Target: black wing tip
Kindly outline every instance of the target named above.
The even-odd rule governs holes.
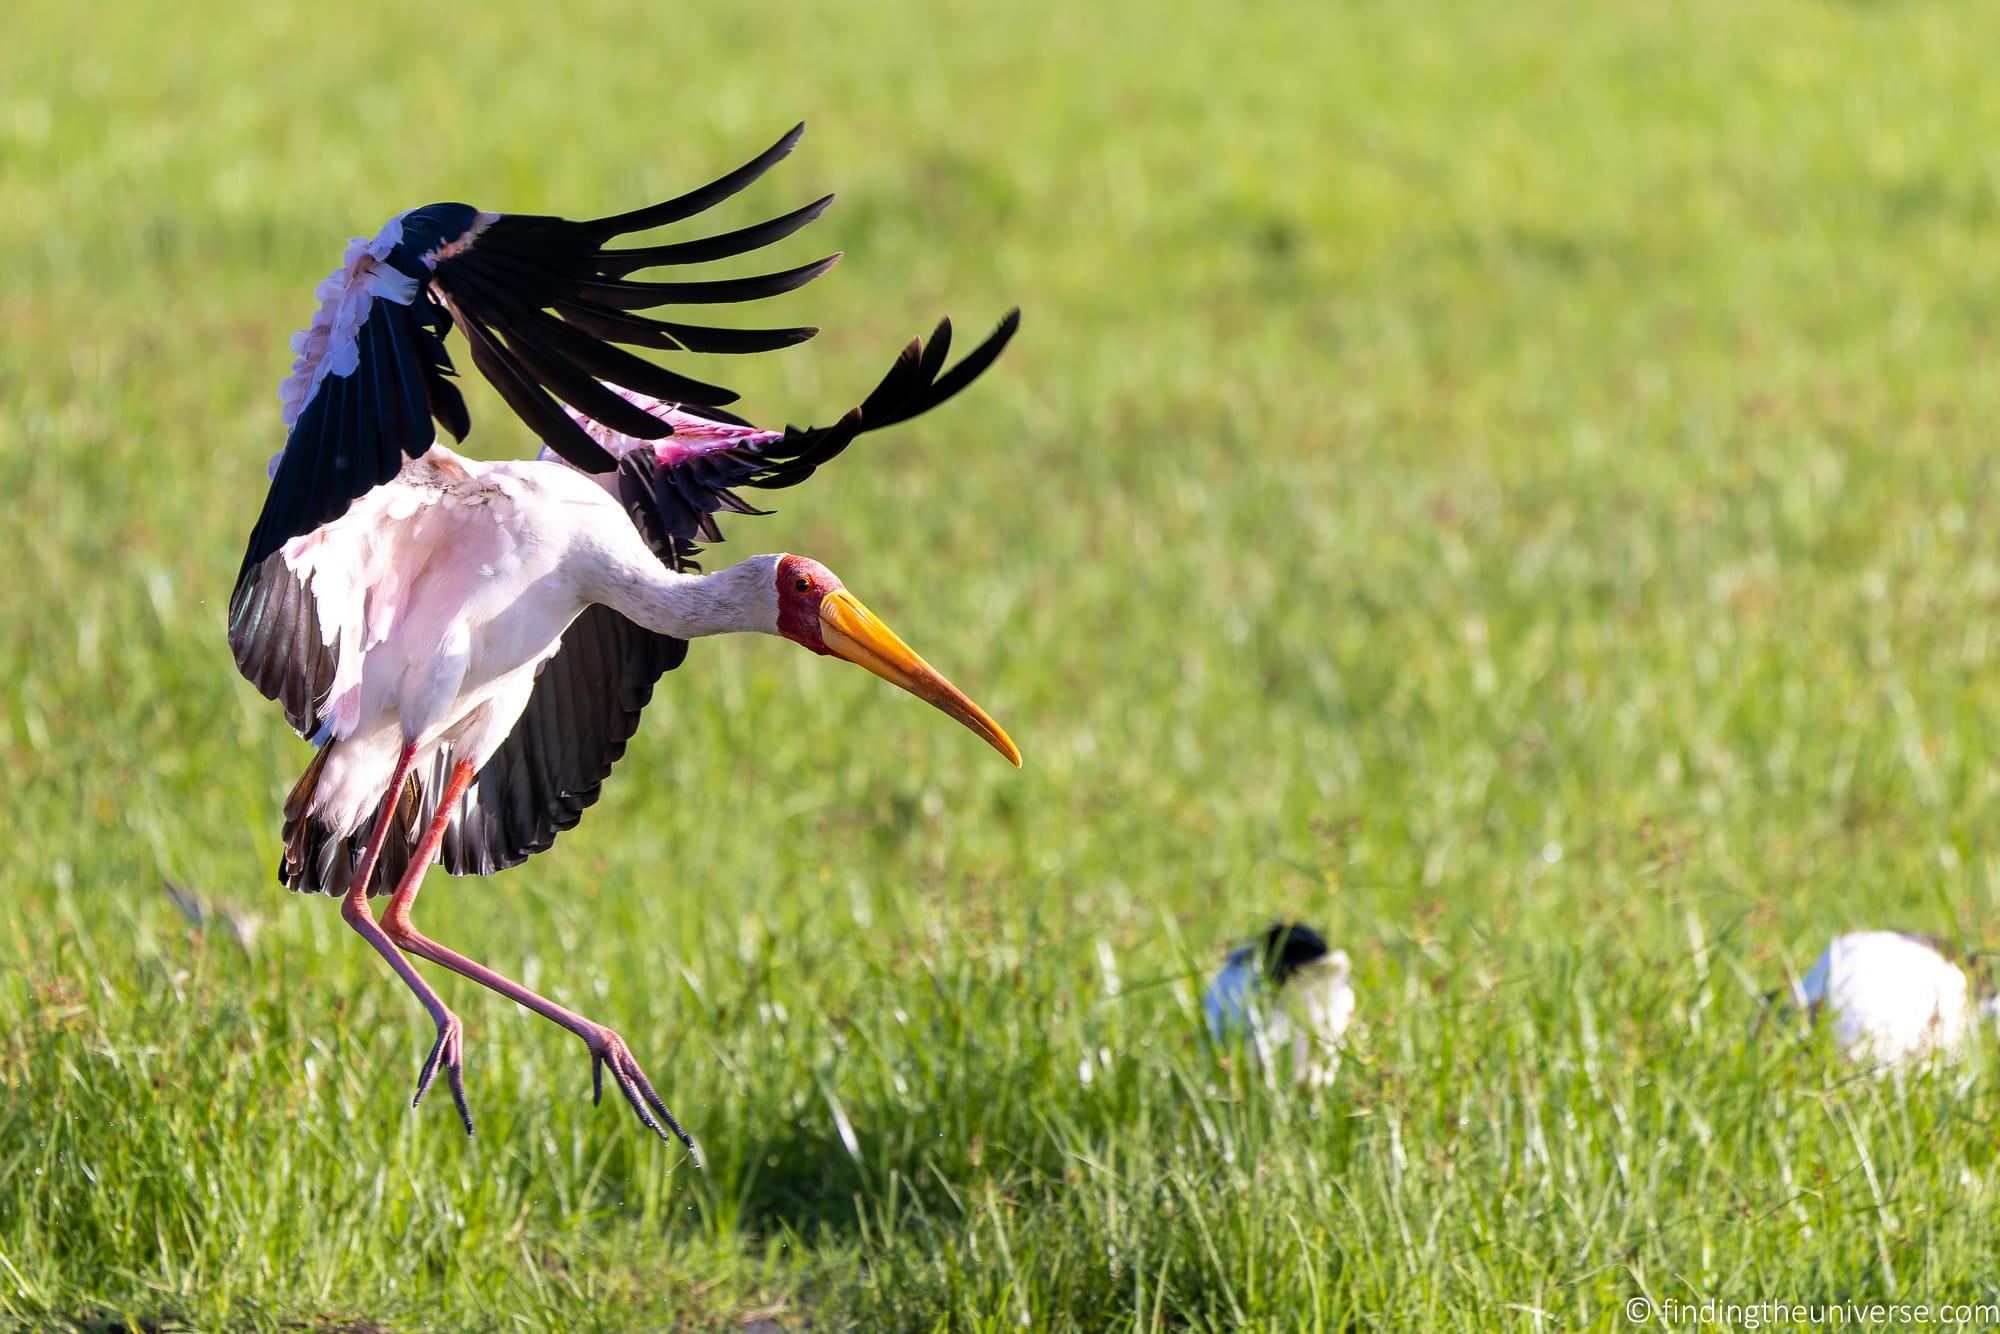
[[[792,152],[805,130],[805,121],[800,121],[768,148],[748,161],[705,185],[668,200],[628,212],[602,217],[580,224],[588,234],[601,241],[612,236],[647,230],[674,222],[704,211],[755,182]]]
[[[735,283],[755,293],[751,298],[737,298],[738,301],[784,294],[797,290],[815,281],[837,265],[844,257],[844,251],[835,251],[817,260],[789,269],[738,280],[730,279],[717,280],[716,286]]]
[[[687,325],[676,322],[661,325],[663,329],[678,340],[677,346],[692,352],[720,355],[739,355],[778,350],[798,345],[816,337],[821,330],[816,326],[797,326],[785,328],[748,329]]]
[[[720,179],[726,180],[732,177],[741,177],[739,188],[746,186],[762,176],[792,153],[801,139],[806,129],[806,122],[801,119],[769,147],[732,172]]]
[[[954,375],[967,363],[977,364],[982,369],[999,355],[1018,332],[1021,322],[1021,308],[1016,306],[1009,309],[980,343],[962,357],[948,374]],[[927,340],[912,339],[899,356],[899,361],[910,356],[913,349],[920,351],[926,346],[949,345],[954,329],[951,317],[947,314],[940,319]]]
[[[706,237],[645,247],[601,250],[594,256],[598,276],[613,279],[623,278],[644,269],[706,263],[766,248],[783,240],[820,219],[835,197],[830,193],[803,206],[756,224]]]
[[[985,339],[960,361],[964,361],[983,354],[998,355],[1018,332],[1021,324],[1022,312],[1018,305],[1009,309],[994,326]],[[941,317],[926,343],[935,343],[941,340],[949,340],[955,328],[950,315]]]
[[[788,269],[743,277],[661,283],[589,278],[578,280],[577,289],[582,298],[626,313],[673,305],[742,304],[792,292],[820,278],[843,258],[843,252],[835,252],[815,261]]]
[[[759,178],[785,159],[794,151],[806,130],[806,122],[802,119],[796,123],[766,150],[736,170],[746,176],[742,183],[746,185]]]
[[[953,392],[974,380],[998,358],[1019,331],[1021,320],[1021,309],[1017,306],[1009,309],[985,338],[939,379],[957,382]]]
[[[820,259],[789,270],[780,271],[741,281],[756,290],[756,297],[780,295],[800,289],[822,277],[844,258],[844,252],[835,251]],[[725,279],[720,281],[725,283],[733,281]]]
[[[788,217],[797,218],[796,229],[802,229],[821,218],[837,199],[836,193],[830,192],[796,210]]]

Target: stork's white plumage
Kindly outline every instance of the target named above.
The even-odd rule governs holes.
[[[1893,931],[1863,931],[1836,936],[1795,989],[1795,1000],[1814,1014],[1829,1016],[1835,1042],[1845,1058],[1886,1066],[1955,1050],[1969,1034],[1978,1015],[1965,972],[1925,939]]]
[[[1350,979],[1351,963],[1345,951],[1329,948],[1317,931],[1301,925],[1281,924],[1272,926],[1257,942],[1234,950],[1210,982],[1204,994],[1204,1009],[1212,1039],[1221,1047],[1246,1047],[1266,1071],[1287,1068],[1295,1081],[1319,1087],[1332,1083],[1337,1072],[1340,1048],[1357,1006]]]
[[[540,668],[560,649],[563,633],[588,605],[605,605],[648,631],[684,640],[735,632],[779,635],[779,555],[760,555],[711,575],[672,572],[649,551],[622,508],[599,484],[559,460],[481,462],[436,445],[336,520],[289,542],[281,554],[292,575],[312,591],[323,641],[335,648],[336,667],[322,709],[322,738],[336,742],[309,799],[306,812],[337,836],[351,835],[373,812],[404,745],[414,745],[420,771],[441,751],[477,770],[488,762],[522,714]],[[814,565],[811,574],[832,592],[838,581]]]

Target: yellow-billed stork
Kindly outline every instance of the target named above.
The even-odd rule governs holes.
[[[750,301],[795,289],[825,271],[838,255],[777,273],[715,280],[631,281],[633,272],[736,256],[785,238],[820,215],[831,196],[762,223],[711,236],[617,249],[608,243],[693,216],[744,188],[792,150],[801,126],[747,164],[688,195],[587,223],[440,203],[398,215],[371,240],[356,239],[327,281],[281,392],[287,433],[230,602],[229,636],[238,667],[318,748],[285,804],[280,878],[290,889],[342,896],[344,916],[415,992],[437,1027],[412,1105],[443,1069],[468,1134],[460,1022],[405,957],[412,954],[470,978],[563,1026],[588,1045],[598,1099],[605,1066],[645,1126],[695,1148],[619,1035],[430,939],[413,926],[410,907],[433,860],[453,874],[485,874],[520,863],[575,825],[624,749],[659,676],[682,662],[690,638],[734,632],[768,633],[863,666],[958,719],[1018,766],[1020,753],[997,723],[903,643],[821,564],[796,554],[761,555],[703,575],[695,543],[720,540],[716,512],[757,513],[735,490],[795,485],[861,433],[906,420],[950,398],[989,366],[1016,329],[1017,312],[949,368],[950,323],[909,346],[862,404],[828,427],[761,430],[724,410],[736,395],[625,351],[619,344],[671,352],[748,353],[801,343],[814,328],[726,329],[634,314],[663,306]],[[537,459],[482,463],[437,444],[433,418],[462,442],[470,425],[443,340],[458,329],[474,364],[545,444]],[[391,898],[378,923],[367,899],[386,890]]]

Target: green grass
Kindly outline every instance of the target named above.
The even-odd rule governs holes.
[[[10,11],[0,64],[0,1102],[0,1326],[583,1328],[735,1327],[768,1315],[788,1329],[1620,1327],[1626,1299],[1992,1300],[2000,1282],[1995,1050],[1948,1071],[1873,1080],[1757,1021],[1758,999],[1848,925],[1897,925],[1989,944],[2000,899],[2000,348],[1999,11],[1975,4],[974,4],[577,6],[89,7],[33,2]],[[330,904],[273,885],[278,804],[306,751],[230,666],[221,609],[278,435],[285,342],[345,238],[433,197],[584,216],[662,197],[741,159],[803,115],[804,149],[727,217],[841,191],[816,240],[848,258],[783,311],[829,329],[811,348],[730,370],[763,416],[821,419],[871,384],[897,343],[948,309],[970,333],[1020,302],[1025,333],[994,374],[946,412],[857,448],[761,519],[733,520],[729,549],[819,556],[1013,730],[1024,772],[881,683],[770,643],[697,645],[602,802],[553,854],[488,883],[433,879],[420,912],[429,932],[620,1028],[711,1155],[701,1172],[589,1091],[580,1045],[456,980],[478,1138],[407,1100],[430,1025]],[[1354,955],[1362,1026],[1337,1086],[1317,1099],[1271,1091],[1203,1049],[1195,990],[1223,947],[1282,911],[1319,923]],[[263,920],[254,948],[190,929],[160,891],[165,876]],[[506,455],[529,442],[482,387],[475,446]]]

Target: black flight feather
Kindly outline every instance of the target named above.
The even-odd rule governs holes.
[[[648,428],[591,386],[598,379],[678,402],[717,405],[735,400],[732,391],[644,361],[608,345],[620,342],[667,351],[738,353],[786,347],[811,336],[809,329],[737,330],[673,324],[629,314],[666,305],[752,301],[794,290],[826,270],[832,259],[759,276],[702,281],[634,284],[625,277],[636,269],[726,258],[781,241],[820,216],[829,201],[824,198],[751,226],[684,241],[607,252],[606,241],[692,216],[738,193],[791,151],[803,129],[797,126],[756,158],[701,187],[647,208],[579,223],[550,215],[484,215],[463,204],[434,204],[402,215],[398,242],[376,264],[417,282],[409,303],[374,295],[356,338],[354,369],[344,376],[325,371],[300,410],[237,575],[234,602],[263,561],[289,541],[343,515],[355,499],[398,474],[404,459],[425,453],[440,427],[462,441],[471,426],[443,339],[455,324],[465,336],[475,365],[514,411],[555,451],[585,471],[607,472],[614,464],[558,407],[556,398],[635,434]]]
[[[753,183],[793,150],[806,128],[801,121],[769,148],[742,166],[703,186],[672,199],[644,208],[583,223],[583,231],[598,245],[615,236],[647,230],[695,215],[734,195]]]
[[[769,245],[786,238],[818,218],[833,203],[834,195],[828,194],[808,205],[758,224],[704,238],[641,248],[602,251],[598,271],[608,277],[619,278],[645,268],[705,262],[730,257]]]

